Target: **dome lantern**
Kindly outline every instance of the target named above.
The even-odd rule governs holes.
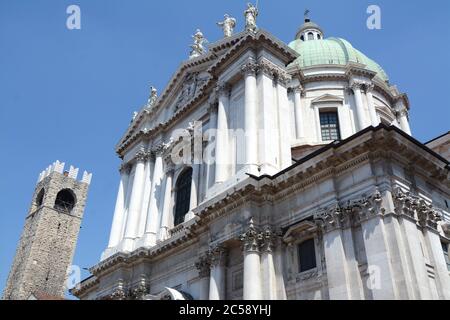
[[[306,41],[313,40],[319,40],[323,39],[323,32],[319,25],[315,24],[317,23],[312,22],[309,16],[310,10],[306,10],[304,16],[304,23],[297,32],[295,39],[298,40]]]

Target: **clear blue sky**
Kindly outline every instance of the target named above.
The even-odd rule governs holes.
[[[119,160],[115,154],[114,147],[129,123],[133,112],[147,101],[149,84],[153,84],[161,91],[181,61],[187,58],[192,34],[199,27],[211,43],[221,38],[221,31],[215,24],[226,12],[238,18],[238,31],[243,29],[243,12],[246,2],[239,0],[228,1],[194,0],[190,1],[98,0],[0,0],[0,148],[1,152],[0,207],[0,292],[3,290],[39,172],[57,159],[91,171],[94,175],[80,235],[74,263],[87,268],[98,262],[101,253],[107,245],[119,178],[118,173]],[[260,0],[259,27],[266,29],[285,42],[291,41],[302,21],[305,8],[311,9],[311,18],[323,27],[326,37],[335,36],[347,39],[357,48],[379,63],[388,73],[392,83],[408,94],[411,102],[411,122],[414,136],[424,142],[449,130],[450,106],[446,98],[450,87],[448,76],[450,72],[450,2],[439,0],[420,1],[310,0],[274,1]],[[367,30],[366,25],[366,9],[369,4],[378,4],[382,11],[382,30]],[[82,29],[70,31],[66,27],[66,7],[74,3],[81,7]]]

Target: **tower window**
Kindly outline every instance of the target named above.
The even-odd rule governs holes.
[[[307,36],[308,36],[308,40],[314,40],[314,34],[311,32],[309,32]]]
[[[324,141],[332,141],[339,140],[341,139],[339,125],[338,116],[337,112],[321,112],[320,115],[320,120],[322,139]]]
[[[174,225],[176,226],[184,222],[185,215],[189,212],[190,204],[191,187],[192,179],[192,167],[183,172],[180,176],[177,181],[176,186],[176,199],[175,206]]]
[[[303,272],[316,268],[316,259],[315,248],[314,239],[310,239],[301,243],[298,248],[299,264],[299,272]]]
[[[65,189],[60,191],[57,195],[54,207],[57,210],[62,212],[69,213],[71,212],[75,205],[75,196],[72,191],[68,189]]]
[[[303,41],[305,40],[303,39],[305,39],[303,35],[299,38]]]
[[[321,35],[319,33],[317,36],[317,39],[321,40],[319,39],[321,39]]]
[[[45,190],[43,189],[41,189],[36,198],[36,203],[37,207],[38,207],[42,206],[45,193]]]

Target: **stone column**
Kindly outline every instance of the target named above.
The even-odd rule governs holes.
[[[132,186],[127,222],[125,232],[125,236],[124,249],[128,251],[133,249],[133,241],[137,236],[140,213],[142,204],[142,200],[144,183],[145,161],[147,156],[145,152],[141,151],[136,155],[136,161],[135,166],[136,166],[134,178]]]
[[[298,86],[293,89],[294,95],[294,108],[295,118],[296,134],[296,138],[299,139],[303,138],[305,136],[304,131],[304,129],[303,129],[305,125],[303,121],[302,97],[304,96],[304,91],[302,85]]]
[[[399,109],[398,107],[397,116],[398,120],[400,124],[400,128],[406,133],[409,135],[412,135],[411,130],[409,122],[409,113],[406,107],[402,106]]]
[[[225,283],[225,270],[226,260],[227,256],[225,248],[220,246],[215,248],[210,252],[211,264],[210,278],[209,289],[209,300],[225,300],[226,288]]]
[[[258,233],[251,220],[248,229],[240,238],[243,243],[244,256],[243,287],[243,300],[261,300],[263,297],[262,293],[261,274],[260,244],[261,238],[261,234]]]
[[[287,90],[287,84],[289,80],[288,74],[282,70],[278,70],[276,79],[277,83],[278,111],[278,123],[280,142],[280,168],[284,169],[292,165],[291,141],[290,118]]]
[[[144,182],[142,202],[140,216],[139,221],[138,236],[141,237],[144,235],[148,209],[150,201],[150,196],[151,192],[152,182],[151,178],[153,173],[153,159],[151,153],[149,153],[146,160],[145,165],[145,178]]]
[[[209,298],[210,273],[211,264],[209,255],[205,255],[205,256],[200,257],[198,261],[195,264],[195,265],[199,272],[199,283],[200,281],[199,288],[199,300],[208,300]]]
[[[229,158],[230,160],[229,151],[228,119],[229,109],[229,103],[230,87],[226,84],[220,84],[217,88],[219,95],[218,101],[217,118],[216,148],[216,162],[215,183],[222,183],[228,179]]]
[[[275,269],[274,254],[274,250],[276,245],[278,245],[279,240],[275,233],[271,229],[270,227],[266,227],[262,235],[261,261],[262,277],[265,281],[262,281],[262,298],[265,300],[277,300],[277,282]]]
[[[376,112],[376,108],[374,103],[373,96],[372,91],[373,93],[374,85],[372,84],[365,86],[365,90],[368,103],[368,107],[370,116],[371,124],[373,127],[377,127],[380,123],[380,121]]]
[[[341,229],[341,222],[342,212],[340,207],[337,204],[336,206],[330,207],[318,222],[322,228],[324,248],[324,252],[326,263],[327,276],[329,293],[329,298],[332,300],[351,300],[351,290],[349,280],[349,276],[347,268],[347,262]]]
[[[165,177],[164,189],[163,204],[163,212],[161,220],[161,225],[159,235],[159,240],[163,241],[169,238],[170,221],[170,217],[172,213],[172,203],[171,203],[173,187],[173,183],[174,167],[172,163],[168,160],[167,162],[166,160]]]
[[[278,109],[274,107],[274,102],[277,96],[274,87],[274,74],[276,70],[276,66],[272,63],[264,59],[259,62],[257,79],[258,91],[258,102],[260,115],[258,123],[259,132],[258,133],[258,142],[259,146],[258,151],[259,155],[258,156],[260,168],[260,174],[273,175],[280,171],[279,150],[279,142],[280,144],[279,133]]]
[[[351,89],[353,90],[355,99],[356,115],[357,117],[358,129],[361,130],[365,129],[367,126],[367,122],[363,103],[361,90],[363,85],[362,83],[358,82],[353,82],[351,85]]]
[[[156,244],[156,239],[159,226],[158,221],[160,217],[161,207],[157,205],[160,205],[158,201],[161,190],[163,174],[163,159],[164,145],[162,144],[154,148],[153,152],[155,156],[155,161],[153,173],[153,178],[151,191],[150,198],[150,202],[148,210],[144,238],[144,246],[152,246]]]
[[[256,80],[257,64],[253,59],[251,59],[241,68],[244,74],[245,84],[245,125],[244,129],[245,133],[245,163],[247,167],[247,172],[253,174],[257,174],[257,154],[258,150],[257,143],[257,119],[258,115],[257,104],[257,84]]]
[[[205,141],[206,145],[204,163],[206,167],[206,179],[204,185],[204,192],[205,198],[208,194],[208,190],[215,182],[215,169],[217,164],[215,160],[217,153],[217,131],[214,132],[213,130],[217,130],[218,126],[217,105],[213,95],[210,99],[210,105],[208,109],[210,120],[210,125],[208,131],[212,131],[214,133],[208,132],[208,141]],[[214,140],[212,140],[212,136],[215,136]]]
[[[190,200],[190,211],[191,213],[193,209],[197,207],[198,203],[198,186],[199,182],[200,166],[199,164],[193,164],[192,167],[193,170],[192,173],[191,193]],[[189,216],[190,219],[193,216]]]
[[[381,207],[382,199],[381,195],[378,191],[362,201],[359,210],[356,206],[354,209],[361,220],[361,225],[368,266],[371,276],[369,280],[371,284],[371,292],[374,300],[389,300],[398,299],[398,292],[392,264],[392,258],[388,242],[385,225],[383,217],[385,210]]]
[[[119,184],[119,188],[117,196],[114,214],[110,237],[109,241],[108,248],[114,248],[120,243],[122,234],[123,224],[126,222],[124,218],[125,208],[126,195],[127,191],[130,169],[128,165],[123,165],[120,169],[121,179]]]
[[[431,205],[427,205],[423,200],[420,201],[417,209],[418,223],[422,228],[425,242],[428,252],[429,259],[434,268],[435,280],[436,284],[437,294],[440,300],[450,300],[450,280],[449,273],[443,252],[440,235],[437,229],[438,223],[442,218],[441,214],[437,213]]]

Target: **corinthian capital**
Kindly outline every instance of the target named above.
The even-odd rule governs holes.
[[[202,278],[208,277],[210,273],[211,262],[211,258],[208,253],[199,258],[195,264],[196,269],[199,271],[199,276]]]
[[[274,231],[270,226],[266,226],[261,234],[261,247],[264,252],[272,252],[275,246],[276,246],[280,239],[280,237],[279,233]]]
[[[365,85],[364,88],[366,93],[372,93],[375,87],[376,86],[372,83],[369,83]]]
[[[253,220],[250,220],[249,225],[246,232],[240,236],[240,240],[243,244],[244,248],[245,251],[250,252],[259,252],[260,246],[260,244],[262,240],[262,236],[255,227],[253,223]]]
[[[248,75],[256,75],[256,74],[258,70],[258,64],[253,60],[255,59],[250,59],[241,67],[241,71],[247,76]]]
[[[276,77],[277,82],[285,86],[287,85],[291,78],[288,73],[283,70],[277,68]]]
[[[227,252],[226,248],[220,245],[213,248],[211,248],[208,254],[209,262],[211,267],[215,267],[220,265],[224,265],[226,261],[227,256]]]
[[[362,90],[363,89],[365,84],[363,83],[365,82],[359,81],[352,81],[350,85],[350,88],[354,91],[358,90]]]
[[[120,175],[121,174],[129,174],[131,170],[131,165],[128,163],[122,163],[119,168]]]
[[[230,93],[231,87],[228,83],[224,82],[219,82],[221,83],[218,83],[215,89],[219,97],[220,96],[228,96]]]
[[[142,149],[138,151],[135,156],[135,160],[139,162],[145,162],[148,158],[149,154],[143,149]]]

